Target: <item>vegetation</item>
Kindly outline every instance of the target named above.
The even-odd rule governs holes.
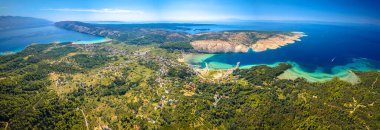
[[[270,82],[273,82],[275,78],[281,74],[286,70],[292,67],[291,65],[283,63],[281,63],[275,68],[271,68],[267,66],[263,65],[258,66],[250,68],[251,69],[239,69],[234,73],[244,79],[255,85],[264,85]]]
[[[53,22],[42,19],[29,17],[13,16],[0,16],[0,30],[8,30],[12,29],[27,28],[38,27],[51,25],[52,23]]]
[[[377,81],[380,76],[380,72],[355,72],[361,79],[360,84],[352,84],[336,79],[323,83],[309,83],[305,79],[287,80],[282,80],[275,78],[291,66],[286,64],[281,64],[276,67],[258,66],[247,69],[236,70],[230,77],[239,77],[224,79],[219,82],[202,78],[196,75],[190,67],[177,61],[180,51],[169,51],[153,45],[149,46],[138,46],[125,44],[112,43],[108,44],[77,45],[65,44],[32,45],[21,52],[12,55],[0,56],[0,126],[9,129],[121,129],[283,129],[380,129],[380,81]]]
[[[183,50],[187,51],[193,49],[193,48],[189,42],[174,42],[170,43],[162,44],[161,43],[160,48],[169,49]]]
[[[189,43],[193,41],[204,40],[219,40],[231,42],[245,45],[250,46],[258,41],[258,40],[271,38],[279,34],[288,35],[295,35],[290,32],[263,31],[241,30],[236,30],[216,32],[212,32],[195,34],[191,34],[183,31],[184,30],[190,30],[192,26],[206,26],[211,24],[184,24],[166,23],[144,24],[93,24],[74,21],[64,21],[55,23],[55,26],[66,29],[79,32],[93,35],[97,35],[125,42],[126,43],[136,45],[145,45],[160,44],[160,48],[171,49],[176,49],[188,51],[194,49]],[[203,31],[208,29],[197,29]],[[174,30],[183,30],[181,31],[176,31]]]
[[[82,68],[92,69],[92,68],[103,65],[109,61],[110,59],[110,58],[104,55],[95,55],[81,54],[77,54],[79,55],[72,56],[72,57],[77,64]]]
[[[54,23],[58,27],[70,30],[106,37],[119,40],[119,41],[123,41],[130,44],[140,45],[161,44],[169,42],[186,42],[190,41],[190,35],[184,32],[178,32],[173,30],[189,30],[188,26],[195,26],[193,25],[201,26],[208,25],[206,24],[175,24],[167,23],[145,24],[117,24],[119,25],[113,24],[92,24],[73,21],[65,21],[61,22]],[[88,28],[88,30],[83,30],[83,28]]]

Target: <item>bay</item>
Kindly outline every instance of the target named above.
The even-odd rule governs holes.
[[[11,52],[17,52],[22,50],[29,45],[33,43],[44,44],[46,44],[54,42],[70,42],[81,41],[83,44],[83,41],[98,41],[105,40],[105,38],[103,37],[95,36],[81,33],[62,29],[54,26],[52,25],[48,25],[50,26],[46,26],[31,28],[26,28],[7,30],[0,31],[0,53]]]

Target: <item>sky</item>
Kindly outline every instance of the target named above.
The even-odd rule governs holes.
[[[53,21],[73,20],[78,21],[116,21],[139,22],[180,22],[223,21],[246,20],[270,20],[293,21],[310,21],[354,23],[363,23],[380,24],[380,1],[376,0],[0,0],[0,15],[25,16],[35,17],[47,19]]]

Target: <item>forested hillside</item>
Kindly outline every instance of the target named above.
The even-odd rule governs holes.
[[[247,69],[239,69],[230,74],[231,78],[215,81],[201,78],[187,65],[176,60],[182,55],[180,51],[166,50],[164,46],[158,45],[140,46],[125,44],[115,41],[112,43],[100,44],[77,45],[68,43],[40,45],[31,45],[22,52],[10,55],[0,56],[0,124],[2,128],[13,129],[154,129],[288,129],[380,129],[380,84],[378,80],[380,72],[353,72],[361,78],[361,83],[353,85],[336,78],[324,83],[310,83],[303,79],[289,80],[282,80],[275,78],[291,66],[283,63],[273,68],[266,66],[258,66]]]

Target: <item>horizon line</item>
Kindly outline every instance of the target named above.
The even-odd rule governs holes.
[[[340,24],[361,24],[372,25],[376,25],[380,26],[380,21],[379,23],[375,22],[370,22],[346,21],[347,22],[339,21],[331,21],[325,20],[327,21],[319,20],[310,20],[282,19],[236,19],[230,18],[232,19],[214,20],[198,20],[200,21],[194,20],[145,20],[137,21],[117,20],[53,20],[45,18],[29,16],[25,16],[7,15],[0,15],[0,17],[8,17],[6,16],[13,17],[26,17],[40,19],[46,20],[55,23],[55,22],[68,21],[90,22],[115,22],[134,23],[225,23],[254,22],[291,22],[310,23],[316,23],[314,24],[321,23]]]

